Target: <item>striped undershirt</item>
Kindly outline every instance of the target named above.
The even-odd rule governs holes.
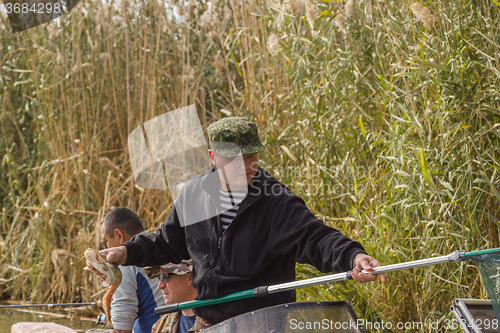
[[[237,213],[240,204],[245,197],[247,192],[246,190],[240,191],[229,191],[229,192],[219,189],[220,197],[220,202],[221,220],[223,231],[224,232],[228,227],[233,220]]]

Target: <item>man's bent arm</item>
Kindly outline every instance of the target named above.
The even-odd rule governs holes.
[[[179,262],[183,259],[189,258],[189,254],[185,242],[185,233],[184,228],[180,227],[174,205],[171,210],[165,221],[156,232],[145,235],[137,234],[129,241],[123,244],[127,250],[127,259],[124,265],[135,265],[140,267],[151,266],[157,266],[172,262]]]

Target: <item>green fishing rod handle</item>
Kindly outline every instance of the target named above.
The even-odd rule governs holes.
[[[183,310],[196,308],[215,304],[255,297],[254,289],[244,291],[240,292],[236,292],[219,298],[202,300],[196,300],[166,305],[157,307],[154,311],[156,315],[161,315],[175,312]]]
[[[219,298],[202,300],[198,300],[187,302],[181,303],[180,302],[178,306],[179,310],[189,309],[192,308],[210,305],[222,303],[232,301],[244,299],[254,297],[254,289],[240,292],[236,292]]]
[[[465,258],[468,258],[481,255],[496,254],[500,254],[500,248],[495,248],[491,249],[488,249],[475,251],[469,252],[465,252],[464,255]]]

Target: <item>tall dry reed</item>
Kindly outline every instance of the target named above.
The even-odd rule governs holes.
[[[363,243],[368,252],[387,264],[446,254],[458,249],[471,250],[499,246],[499,109],[499,8],[491,1],[424,2],[425,11],[411,2],[366,0],[345,2],[287,1],[212,1],[212,8],[202,2],[175,2],[168,4],[135,0],[110,6],[94,0],[80,4],[55,27],[53,23],[14,35],[5,30],[0,31],[1,149],[3,157],[0,178],[2,203],[0,289],[3,296],[41,301],[90,300],[100,288],[95,278],[83,272],[80,257],[87,246],[100,246],[98,223],[112,206],[125,205],[137,211],[149,229],[159,226],[172,205],[168,192],[143,190],[134,184],[127,152],[127,136],[137,125],[169,110],[195,103],[204,124],[227,115],[245,115],[258,122],[266,149],[261,164],[303,198],[319,218]],[[486,297],[474,263],[463,263],[429,267],[390,274],[387,285],[345,283],[302,290],[298,298],[319,300],[350,299],[360,317],[370,320],[418,321],[451,319],[448,308],[454,297]],[[300,265],[296,268],[300,278],[318,275],[316,270]]]

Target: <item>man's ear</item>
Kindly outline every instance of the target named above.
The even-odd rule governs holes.
[[[114,228],[114,237],[118,237],[119,239],[124,240],[125,238],[125,233],[120,229],[116,228],[115,230]]]
[[[192,273],[188,273],[187,281],[189,286],[192,286]]]

